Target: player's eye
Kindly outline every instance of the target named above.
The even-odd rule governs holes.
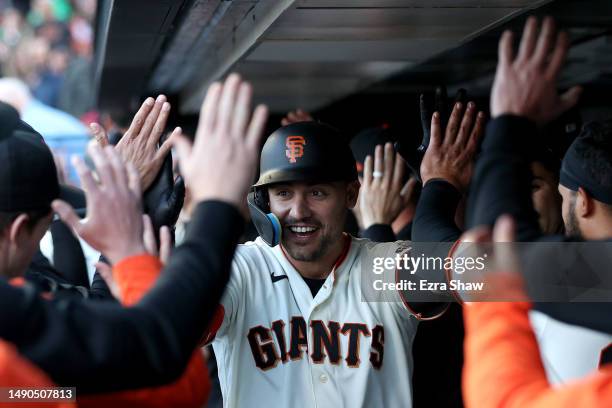
[[[288,197],[290,196],[290,192],[287,190],[278,190],[275,194],[276,196],[281,197]]]
[[[327,196],[327,194],[322,190],[312,190],[311,193],[312,196],[318,198],[322,198]]]

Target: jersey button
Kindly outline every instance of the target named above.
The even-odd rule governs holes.
[[[327,383],[329,378],[328,377],[326,374],[321,374],[319,378],[320,382],[323,383]]]

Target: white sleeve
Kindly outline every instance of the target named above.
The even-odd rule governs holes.
[[[245,292],[244,282],[246,278],[249,268],[248,264],[240,253],[236,251],[232,264],[229,280],[221,300],[220,305],[222,316],[222,321],[216,331],[216,336],[213,332],[213,337],[223,336],[232,330],[233,325],[236,321],[244,306]]]

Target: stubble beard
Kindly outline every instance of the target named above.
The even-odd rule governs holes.
[[[320,260],[327,252],[331,246],[332,242],[331,237],[327,234],[321,236],[319,243],[314,249],[310,250],[306,248],[288,243],[284,242],[283,245],[287,252],[294,260],[302,262],[314,262]]]

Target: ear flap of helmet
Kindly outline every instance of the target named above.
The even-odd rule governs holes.
[[[277,217],[269,211],[269,206],[267,196],[267,191],[264,189],[259,189],[255,188],[247,195],[247,200],[249,211],[251,215],[252,221],[262,239],[270,246],[275,246],[279,244],[281,239],[281,224]]]

